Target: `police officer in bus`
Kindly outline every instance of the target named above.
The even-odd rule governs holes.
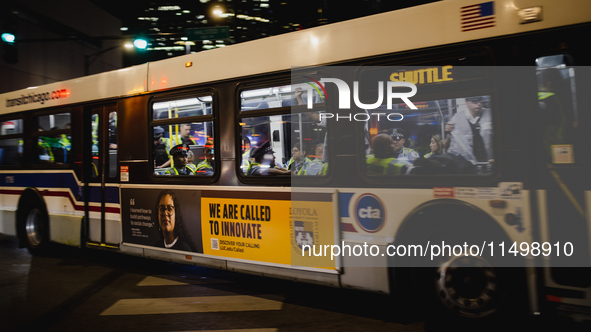
[[[406,170],[410,164],[406,161],[399,160],[393,157],[394,151],[394,142],[390,135],[384,134],[376,135],[372,140],[372,148],[374,153],[375,154],[366,159],[367,174],[372,175],[398,175],[406,171]]]
[[[205,159],[196,165],[196,175],[208,176],[212,176],[214,173],[215,164],[214,155],[214,145],[212,140],[208,140],[204,146],[204,155]]]
[[[162,175],[195,175],[196,170],[196,166],[188,163],[188,155],[189,147],[184,144],[180,144],[173,147],[169,152],[172,157],[173,155],[173,166],[166,170]]]
[[[169,161],[169,157],[165,142],[163,141],[162,137],[164,133],[164,129],[160,127],[153,127],[153,136],[154,144],[153,148],[154,168],[160,168],[164,167]]]
[[[246,173],[247,176],[273,175],[292,174],[289,170],[279,167],[275,165],[275,159],[274,152],[271,146],[271,142],[266,140],[259,148],[252,150],[250,156],[253,161],[250,165]]]
[[[394,146],[394,153],[393,157],[398,159],[412,162],[419,158],[419,154],[414,150],[410,148],[404,146],[407,137],[406,133],[403,129],[397,128],[393,128],[388,130],[388,134],[389,134],[394,143],[393,148]]]

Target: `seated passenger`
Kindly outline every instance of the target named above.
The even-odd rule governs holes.
[[[193,164],[194,166],[194,162],[195,158],[194,153],[190,150],[189,149],[187,157],[188,163],[189,164]]]
[[[398,160],[393,157],[395,147],[394,146],[395,143],[389,135],[385,134],[381,134],[374,137],[372,141],[372,146],[374,154],[366,160],[367,168],[367,173],[370,175],[400,175],[402,170],[408,163],[407,161]]]
[[[206,142],[204,149],[205,160],[201,161],[196,167],[196,175],[201,175],[210,176],[214,174],[214,161],[213,159],[214,155],[213,144],[212,140]]]
[[[274,152],[272,149],[270,141],[265,141],[259,148],[252,150],[250,156],[252,161],[246,173],[247,176],[254,175],[252,176],[267,175],[276,175],[288,174],[292,173],[287,169],[281,168],[276,167],[275,163],[275,159]]]
[[[297,142],[293,145],[292,152],[292,157],[289,161],[287,167],[291,172],[298,175],[302,175],[303,171],[305,167],[311,160],[307,157],[306,152],[306,148],[304,144],[303,150],[300,150],[300,141],[295,141]]]
[[[321,171],[322,170],[325,163],[322,162],[322,158],[324,145],[323,143],[316,144],[314,160],[313,158],[311,161],[304,165],[304,167],[302,171],[302,175],[318,175]]]
[[[442,155],[443,153],[443,143],[441,138],[440,135],[433,135],[431,138],[430,148],[430,152],[424,155],[424,158],[429,158],[435,155]]]
[[[247,174],[246,173],[249,167],[251,161],[250,159],[251,147],[250,140],[247,135],[242,138],[242,148],[241,146],[242,156],[241,165],[240,167],[243,174]]]
[[[55,160],[53,154],[51,147],[46,141],[47,138],[43,136],[38,138],[38,149],[39,161],[43,162],[44,163],[54,163]]]
[[[316,175],[326,176],[328,173],[328,162],[325,162],[322,167],[318,174]]]
[[[173,147],[170,151],[170,155],[173,156],[173,166],[168,169],[161,174],[165,175],[195,175],[196,169],[195,165],[191,164],[188,164],[188,155],[189,147],[184,144],[180,144]]]
[[[393,128],[388,130],[388,134],[389,134],[394,143],[393,157],[400,160],[404,160],[412,162],[419,158],[419,154],[415,150],[408,148],[404,146],[407,137],[406,133],[403,129],[397,128]],[[374,151],[375,154],[375,148]]]

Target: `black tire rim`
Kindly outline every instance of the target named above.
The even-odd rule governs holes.
[[[477,256],[453,256],[438,266],[435,278],[435,289],[441,301],[447,308],[455,313],[465,317],[471,317],[475,318],[487,316],[491,314],[497,310],[496,305],[500,296],[497,272],[485,258]]]

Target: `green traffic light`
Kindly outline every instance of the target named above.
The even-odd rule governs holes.
[[[2,33],[1,37],[2,41],[6,42],[7,43],[14,43],[15,41],[15,35],[11,33]]]
[[[143,39],[135,39],[133,42],[134,46],[139,49],[146,49],[147,45],[147,41]]]

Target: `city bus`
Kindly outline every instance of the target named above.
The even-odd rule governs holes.
[[[591,160],[583,148],[591,128],[591,95],[585,92],[591,81],[590,58],[583,38],[591,32],[591,6],[585,0],[498,0],[487,2],[462,0],[436,2],[107,72],[0,94],[0,233],[16,236],[34,255],[44,251],[51,242],[149,258],[338,287],[390,294],[404,301],[429,302],[444,313],[471,318],[491,317],[512,305],[529,313],[556,312],[579,317],[591,312],[590,227],[591,177],[587,175]],[[399,83],[417,90],[393,93]]]

